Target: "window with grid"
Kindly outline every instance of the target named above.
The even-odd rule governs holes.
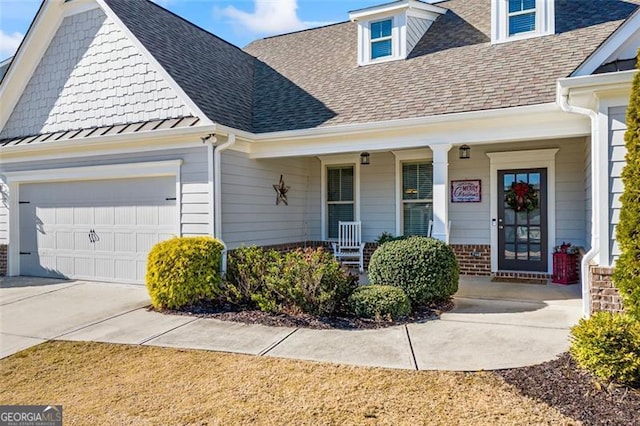
[[[392,19],[388,19],[381,21],[370,23],[371,56],[371,60],[373,60],[393,55],[392,54]]]
[[[536,30],[536,0],[508,0],[508,28],[509,36],[534,31]]]
[[[404,235],[416,235],[427,236],[429,222],[433,216],[433,168],[432,163],[426,162],[411,162],[402,164],[402,196],[403,218],[403,227]]]
[[[341,166],[339,167],[327,167],[327,234],[328,238],[338,238],[338,231],[339,221],[354,221],[354,166]]]

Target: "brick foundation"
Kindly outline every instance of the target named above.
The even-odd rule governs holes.
[[[598,312],[602,311],[613,312],[622,312],[623,308],[622,301],[617,288],[613,284],[612,276],[613,274],[613,268],[595,266],[590,268],[590,294],[591,312]]]
[[[491,249],[490,245],[478,245],[456,244],[451,245],[457,258],[460,268],[461,275],[480,276],[491,276]]]
[[[7,263],[8,257],[7,259],[8,246],[5,244],[0,244],[0,276],[6,276],[7,270]]]

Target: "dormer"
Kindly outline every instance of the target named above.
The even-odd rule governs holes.
[[[358,23],[358,65],[366,65],[396,60],[405,59],[432,24],[440,15],[445,14],[447,10],[422,1],[412,0],[402,0],[349,12],[350,21]]]
[[[501,43],[548,35],[555,33],[555,14],[554,12],[555,0],[492,0],[492,30],[491,35],[493,44]]]

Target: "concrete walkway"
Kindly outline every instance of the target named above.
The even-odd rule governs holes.
[[[145,287],[120,284],[26,278],[1,278],[0,285],[0,358],[48,340],[78,340],[210,350],[378,367],[427,370],[488,370],[532,365],[552,359],[568,349],[569,328],[576,323],[582,313],[578,286],[567,286],[492,283],[485,279],[463,279],[455,299],[456,307],[436,320],[375,330],[319,330],[239,324],[210,319],[165,315],[147,310],[149,302]]]

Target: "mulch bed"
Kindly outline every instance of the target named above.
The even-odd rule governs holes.
[[[192,316],[203,318],[213,318],[226,321],[238,322],[246,324],[259,324],[269,326],[310,328],[315,329],[375,329],[411,323],[418,323],[437,318],[441,313],[451,310],[454,306],[453,300],[449,300],[417,310],[410,316],[391,321],[349,317],[317,317],[303,313],[279,314],[271,314],[255,310],[239,310],[231,305],[222,307],[218,305],[205,303],[188,306],[180,310],[164,310],[163,313]]]
[[[588,373],[578,368],[567,352],[555,360],[538,365],[521,368],[498,371],[505,381],[516,387],[522,394],[544,402],[556,408],[563,414],[576,420],[582,421],[586,425],[640,425],[640,390],[601,382],[595,379]]]

